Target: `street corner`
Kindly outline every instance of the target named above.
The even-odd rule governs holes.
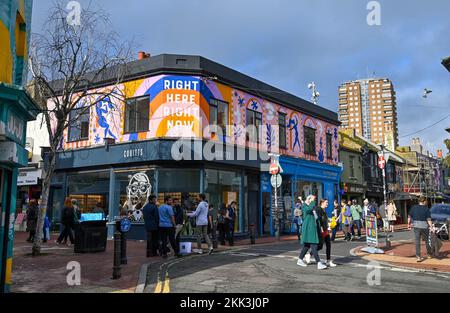
[[[446,242],[441,249],[439,257],[427,258],[423,251],[427,251],[423,244],[422,251],[423,262],[417,262],[415,254],[415,244],[411,241],[393,242],[390,248],[380,247],[380,249],[384,251],[384,254],[373,253],[373,254],[362,251],[365,246],[360,246],[352,250],[353,255],[368,261],[376,261],[387,264],[394,267],[405,268],[409,268],[425,272],[429,272],[450,273],[450,243]]]

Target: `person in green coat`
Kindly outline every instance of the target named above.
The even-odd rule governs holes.
[[[328,267],[321,262],[318,252],[318,246],[320,242],[319,233],[320,227],[320,223],[318,215],[316,211],[316,204],[315,199],[317,198],[313,195],[309,195],[303,205],[302,209],[303,215],[303,220],[302,237],[301,242],[303,245],[297,264],[298,266],[306,267],[307,265],[303,260],[305,256],[310,248],[316,261],[318,269],[325,269]]]

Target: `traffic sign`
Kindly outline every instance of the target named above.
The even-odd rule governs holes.
[[[120,224],[120,231],[124,233],[128,232],[129,231],[131,227],[131,223],[130,219],[126,218],[122,218],[124,219],[121,219]]]
[[[278,165],[279,164],[273,163],[271,163],[269,169],[270,174],[274,175],[278,174],[280,169]]]
[[[272,175],[271,180],[271,185],[275,188],[279,188],[281,186],[282,182],[282,176],[279,174],[275,175]]]
[[[380,169],[384,169],[386,164],[386,162],[384,158],[384,156],[380,155],[378,161],[378,165]]]

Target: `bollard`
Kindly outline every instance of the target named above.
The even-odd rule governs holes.
[[[112,279],[119,279],[121,276],[121,234],[116,228],[114,235],[114,260],[113,271],[113,275]]]
[[[250,238],[251,244],[255,244],[255,226],[254,224],[250,224],[249,227],[250,234]]]
[[[121,233],[121,250],[120,248],[121,254],[121,264],[127,264],[127,246],[126,233],[122,232]]]

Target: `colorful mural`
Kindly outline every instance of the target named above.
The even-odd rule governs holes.
[[[90,109],[90,132],[89,139],[83,141],[69,142],[65,141],[64,149],[72,149],[103,144],[105,138],[112,138],[119,142],[160,138],[200,138],[211,139],[212,135],[206,131],[210,117],[209,104],[212,98],[228,103],[228,115],[226,119],[230,125],[221,139],[225,142],[242,146],[246,145],[246,124],[248,110],[258,112],[262,114],[261,129],[261,143],[247,143],[250,147],[320,162],[336,164],[338,160],[338,149],[337,126],[330,124],[247,93],[222,84],[192,76],[161,75],[130,82],[115,87],[118,93],[122,93],[125,98],[149,96],[149,123],[147,131],[136,133],[125,133],[125,103],[116,97],[107,97],[98,103]],[[311,156],[303,154],[303,126],[307,126],[316,130],[316,156]],[[286,114],[287,149],[279,150],[278,111]],[[323,156],[326,150],[326,133],[333,134],[333,159],[329,160]]]

